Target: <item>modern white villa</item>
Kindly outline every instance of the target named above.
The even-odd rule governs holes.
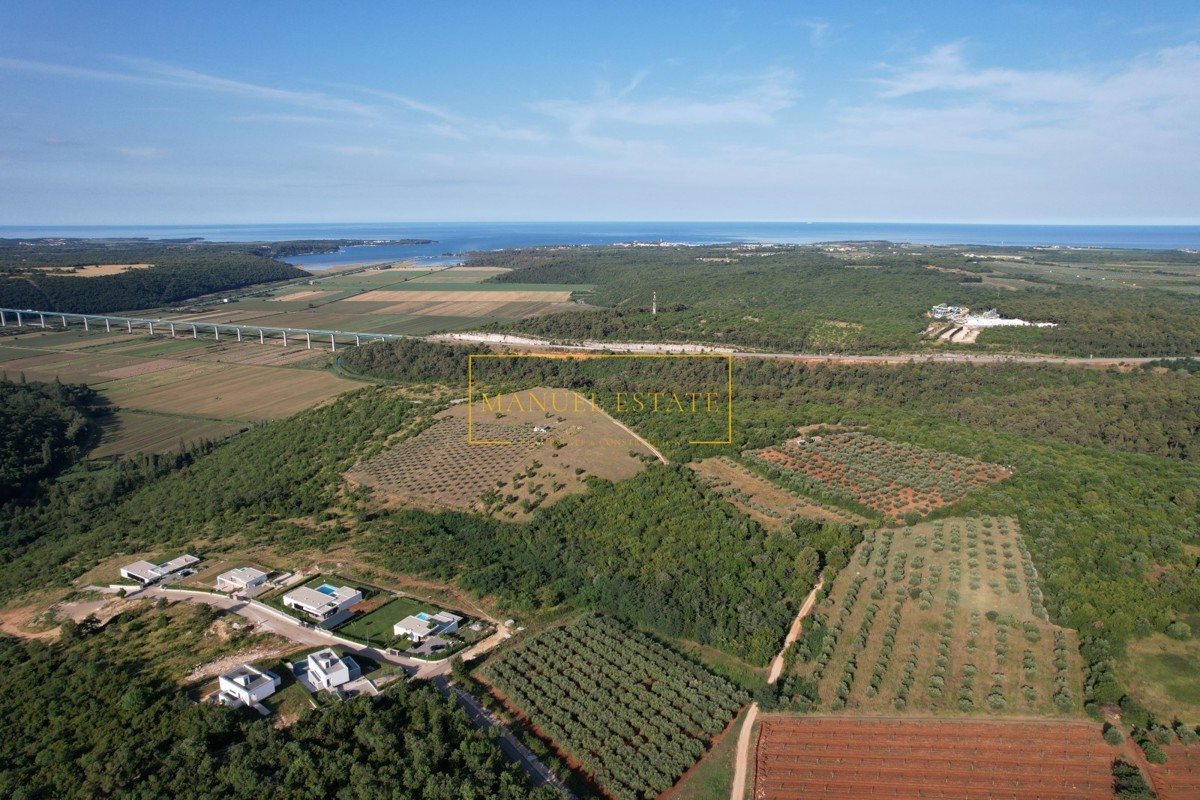
[[[395,637],[408,636],[412,642],[417,643],[430,636],[434,636],[456,631],[463,618],[449,612],[443,611],[432,615],[424,612],[409,616],[394,624],[393,632]]]
[[[145,561],[139,561],[120,567],[120,573],[122,577],[136,581],[144,586],[156,583],[168,575],[183,569],[200,561],[197,556],[187,554],[158,565]]]
[[[273,694],[281,682],[281,678],[268,670],[261,670],[247,664],[243,664],[219,676],[220,691],[217,697],[219,702],[237,708],[244,705],[253,706]]]
[[[260,586],[266,582],[269,573],[250,567],[239,567],[219,575],[216,580],[216,589],[223,592],[236,593]]]
[[[361,668],[351,656],[340,656],[330,647],[311,654],[307,657],[308,675],[310,682],[319,689],[331,690],[341,686],[346,683],[361,677]]]
[[[319,621],[327,619],[342,610],[360,602],[363,598],[361,591],[348,586],[336,587],[326,583],[315,588],[301,587],[284,595],[282,601],[285,606],[300,610]]]

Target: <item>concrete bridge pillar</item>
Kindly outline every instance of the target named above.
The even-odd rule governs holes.
[[[132,333],[132,320],[127,320],[127,328],[129,333]]]
[[[67,319],[65,315],[62,315],[61,320],[62,318],[62,323],[64,328],[68,327]]]
[[[241,328],[237,328],[236,331],[237,337],[237,341],[240,343],[242,340],[242,332]]]
[[[336,352],[336,345],[335,338],[333,334],[330,335],[331,347],[331,352]]]
[[[7,321],[4,310],[0,310],[0,325],[7,326]]]
[[[283,347],[287,347],[287,331],[285,330],[282,332],[283,336]]]
[[[89,323],[89,319],[87,317],[83,317],[83,323],[85,330],[86,331],[90,331]]]
[[[361,338],[359,335],[355,335],[355,342],[356,346],[361,346]]]
[[[111,332],[111,323],[110,319],[106,317],[105,322],[106,332]]]
[[[260,344],[265,344],[265,334],[264,332],[261,328],[259,331],[260,337]]]
[[[18,312],[16,312],[17,318],[17,326],[22,328],[23,324],[22,317],[21,318],[21,314],[18,310]]]
[[[197,328],[195,324],[192,324],[191,326],[193,333],[193,338],[196,339],[198,338],[198,332]]]
[[[46,327],[45,315],[43,314],[39,314],[41,328],[45,329]]]
[[[219,329],[218,327],[214,325],[214,337],[215,341],[219,341]]]
[[[174,338],[176,337],[176,332],[175,325],[173,322],[169,324],[171,337]]]
[[[150,322],[148,322],[149,334],[152,338],[154,335],[154,330],[153,323],[151,320]]]
[[[312,346],[311,341],[311,333],[306,331],[305,336],[306,334],[307,349],[311,349]]]

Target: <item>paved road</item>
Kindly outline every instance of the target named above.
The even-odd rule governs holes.
[[[373,660],[402,666],[409,675],[426,679],[450,671],[450,659],[434,662],[394,655],[343,638],[323,629],[305,626],[290,616],[259,602],[242,600],[205,592],[152,586],[127,594],[128,598],[161,597],[171,601],[201,602],[240,616],[255,623],[259,630],[272,632],[304,646],[322,647],[336,644],[352,654],[361,654]]]
[[[453,692],[475,726],[485,730],[495,728],[499,733],[498,743],[505,756],[520,766],[537,786],[548,785],[560,788],[565,796],[572,797],[555,774],[518,740],[511,733],[502,723],[481,706],[475,698],[449,681],[451,658],[431,662],[394,655],[344,639],[324,630],[304,626],[290,616],[263,604],[210,593],[151,586],[125,595],[130,598],[164,598],[170,601],[203,602],[254,622],[259,630],[272,632],[305,646],[321,647],[336,644],[351,654],[360,654],[368,658],[401,666],[410,677],[430,680],[444,696]],[[463,653],[466,660],[494,647],[511,635],[500,627],[496,633]]]
[[[499,734],[497,741],[503,753],[512,761],[517,762],[536,786],[550,786],[560,789],[565,797],[573,797],[556,775],[513,735],[504,724],[485,708],[470,694],[461,688],[452,684],[444,675],[433,679],[433,684],[446,696],[453,694],[476,727],[486,730],[495,729]]]

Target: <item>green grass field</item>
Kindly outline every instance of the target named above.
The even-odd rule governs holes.
[[[1159,633],[1145,639],[1131,640],[1128,645],[1126,657],[1118,662],[1118,673],[1132,696],[1167,722],[1175,716],[1193,724],[1200,722],[1200,640],[1176,641]]]
[[[357,617],[339,628],[337,632],[364,639],[372,638],[376,641],[390,642],[395,638],[392,634],[394,624],[407,617],[422,612],[433,614],[439,610],[418,601],[408,598],[396,598],[372,612],[361,617]]]

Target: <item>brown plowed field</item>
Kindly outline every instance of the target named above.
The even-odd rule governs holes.
[[[1099,725],[1081,722],[965,722],[921,720],[841,719],[766,716],[758,738],[754,795],[757,800],[807,797],[836,798],[941,798],[945,800],[1089,800],[1111,796],[1111,762],[1120,752],[1104,743]]]
[[[1149,769],[1159,800],[1193,800],[1200,797],[1200,745],[1185,746],[1176,742],[1162,748],[1169,758],[1165,764],[1150,764]]]

